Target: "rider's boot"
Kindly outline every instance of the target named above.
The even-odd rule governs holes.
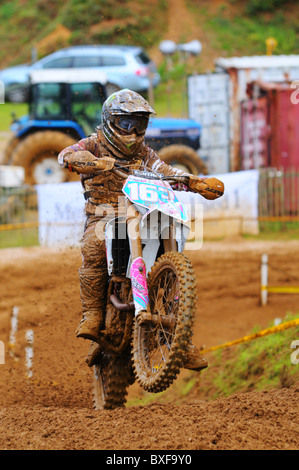
[[[103,269],[87,268],[80,268],[79,273],[81,301],[82,305],[83,317],[76,332],[76,336],[96,342],[99,338],[99,332],[101,329],[104,322],[105,298],[106,285],[108,277],[107,270]]]
[[[208,361],[192,343],[190,342],[183,361],[183,368],[194,371],[199,371],[208,367]]]

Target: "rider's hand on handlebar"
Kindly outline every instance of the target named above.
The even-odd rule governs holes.
[[[106,157],[98,158],[88,151],[79,151],[68,154],[64,157],[64,161],[66,165],[71,171],[75,171],[82,174],[89,174],[94,173],[98,170],[105,171],[111,170],[114,166],[115,160],[114,158]]]
[[[208,178],[202,178],[195,176],[189,176],[189,185],[190,189],[195,191],[202,195],[206,199],[212,200],[218,198],[222,196],[224,192],[224,185],[221,181],[214,177]]]
[[[111,157],[101,157],[100,159],[96,159],[96,167],[105,171],[111,170],[114,166],[115,162],[115,159]]]

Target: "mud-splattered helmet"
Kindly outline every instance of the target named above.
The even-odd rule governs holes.
[[[139,94],[128,89],[123,89],[109,96],[103,105],[102,112],[102,129],[105,137],[112,146],[128,157],[134,156],[141,146],[144,141],[145,133],[147,128],[150,115],[156,113],[146,100]]]

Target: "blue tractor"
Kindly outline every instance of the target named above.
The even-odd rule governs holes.
[[[12,127],[13,135],[4,152],[2,164],[23,166],[25,170],[25,183],[30,184],[59,183],[78,178],[71,173],[66,172],[57,164],[57,155],[62,149],[91,134],[101,121],[101,106],[106,98],[105,77],[101,72],[84,69],[75,71],[57,69],[55,70],[39,70],[32,73],[29,97],[29,114],[13,122]],[[146,143],[156,151],[162,160],[174,166],[180,167],[193,174],[207,174],[206,166],[200,158],[198,152],[200,145],[200,136],[201,126],[193,120],[185,119],[152,118],[146,134]]]

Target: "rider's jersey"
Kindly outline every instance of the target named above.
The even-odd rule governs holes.
[[[107,157],[112,157],[116,159],[116,162],[124,166],[128,166],[137,170],[150,170],[157,173],[161,173],[166,176],[189,175],[182,171],[171,166],[160,160],[155,151],[144,144],[138,152],[133,158],[128,159],[109,144],[99,128],[97,132],[81,140],[75,144],[64,149],[58,156],[58,163],[65,168],[64,157],[68,154],[79,151],[88,151],[98,158]],[[87,215],[95,215],[100,204],[112,204],[116,211],[119,209],[120,200],[123,196],[122,189],[124,182],[123,178],[110,170],[99,174],[81,175],[81,181],[85,190],[84,195],[86,199],[85,211]]]

